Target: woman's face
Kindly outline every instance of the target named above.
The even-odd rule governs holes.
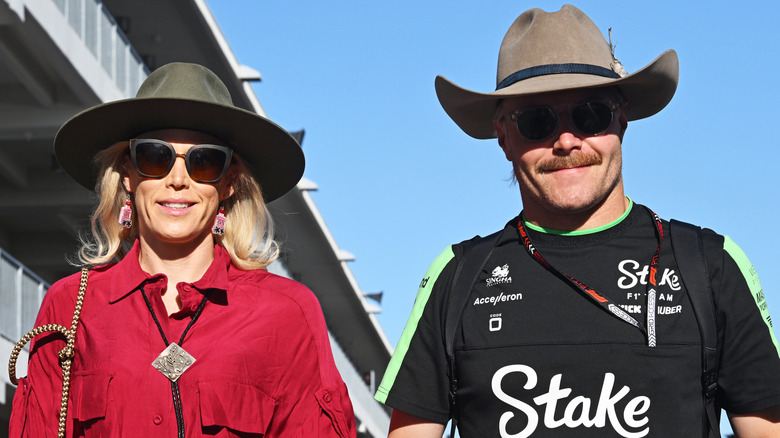
[[[233,189],[229,172],[214,184],[195,182],[189,174],[183,157],[176,157],[171,172],[160,178],[146,178],[141,176],[128,157],[125,161],[123,180],[125,187],[133,195],[133,206],[136,212],[140,239],[144,243],[156,248],[161,244],[189,246],[193,248],[198,245],[212,242],[211,231],[220,203],[232,195]],[[171,144],[177,153],[186,153],[193,145],[206,144],[226,145],[221,140],[204,133],[181,129],[166,129],[144,133],[138,138],[162,140]]]

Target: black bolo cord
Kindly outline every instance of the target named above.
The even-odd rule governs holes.
[[[185,434],[182,408],[179,387],[177,381],[171,381],[171,388],[177,423],[178,438],[185,438]],[[167,348],[169,343],[150,301],[142,286],[140,289],[145,302]],[[185,337],[189,330],[202,313],[208,298],[208,294],[204,294],[204,297],[199,306],[196,312],[182,334],[178,344],[180,346],[182,345]]]

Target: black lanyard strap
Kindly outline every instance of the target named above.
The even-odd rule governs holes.
[[[657,242],[657,247],[650,264],[650,274],[648,278],[646,293],[647,326],[644,325],[606,297],[599,293],[582,282],[551,265],[534,246],[524,226],[522,215],[518,222],[518,229],[524,246],[529,254],[534,259],[550,272],[572,285],[576,290],[614,316],[632,325],[641,331],[646,337],[648,346],[653,348],[657,345],[656,322],[657,293],[655,289],[657,285],[656,275],[659,263],[661,246],[663,239],[663,228],[661,219],[651,210],[645,207],[654,221],[654,229]]]
[[[171,380],[171,389],[177,423],[178,438],[185,438],[183,412],[178,382],[177,380]],[[149,311],[167,348],[170,345],[158,319],[151,303],[142,286],[140,290]],[[204,297],[195,313],[187,326],[181,336],[178,345],[182,345],[186,335],[195,322],[201,314],[206,304],[208,298],[208,294],[204,292]]]

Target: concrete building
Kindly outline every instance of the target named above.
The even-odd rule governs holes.
[[[258,72],[238,63],[204,0],[0,0],[0,358],[5,363],[15,342],[31,328],[40,302],[50,282],[76,271],[64,259],[75,251],[79,231],[85,227],[95,196],[68,178],[58,167],[52,151],[53,138],[59,126],[77,112],[103,102],[132,97],[142,81],[156,67],[172,61],[200,62],[220,76],[228,87],[237,106],[265,115],[250,85],[261,78]],[[304,179],[289,193],[270,205],[284,249],[283,257],[272,265],[270,271],[299,280],[313,290],[319,299],[326,318],[336,361],[351,394],[360,437],[383,437],[389,426],[389,412],[373,400],[374,384],[380,380],[392,350],[374,315],[379,309],[376,302],[365,297],[347,263],[355,257],[338,247],[310,195],[317,187],[315,183]],[[0,379],[0,438],[6,436],[14,388],[5,372]],[[26,375],[26,353],[20,357],[18,375]]]

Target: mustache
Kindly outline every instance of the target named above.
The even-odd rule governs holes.
[[[562,156],[551,159],[540,164],[536,169],[538,173],[547,173],[563,169],[594,165],[598,165],[603,162],[603,158],[598,154],[576,154],[574,155]]]

